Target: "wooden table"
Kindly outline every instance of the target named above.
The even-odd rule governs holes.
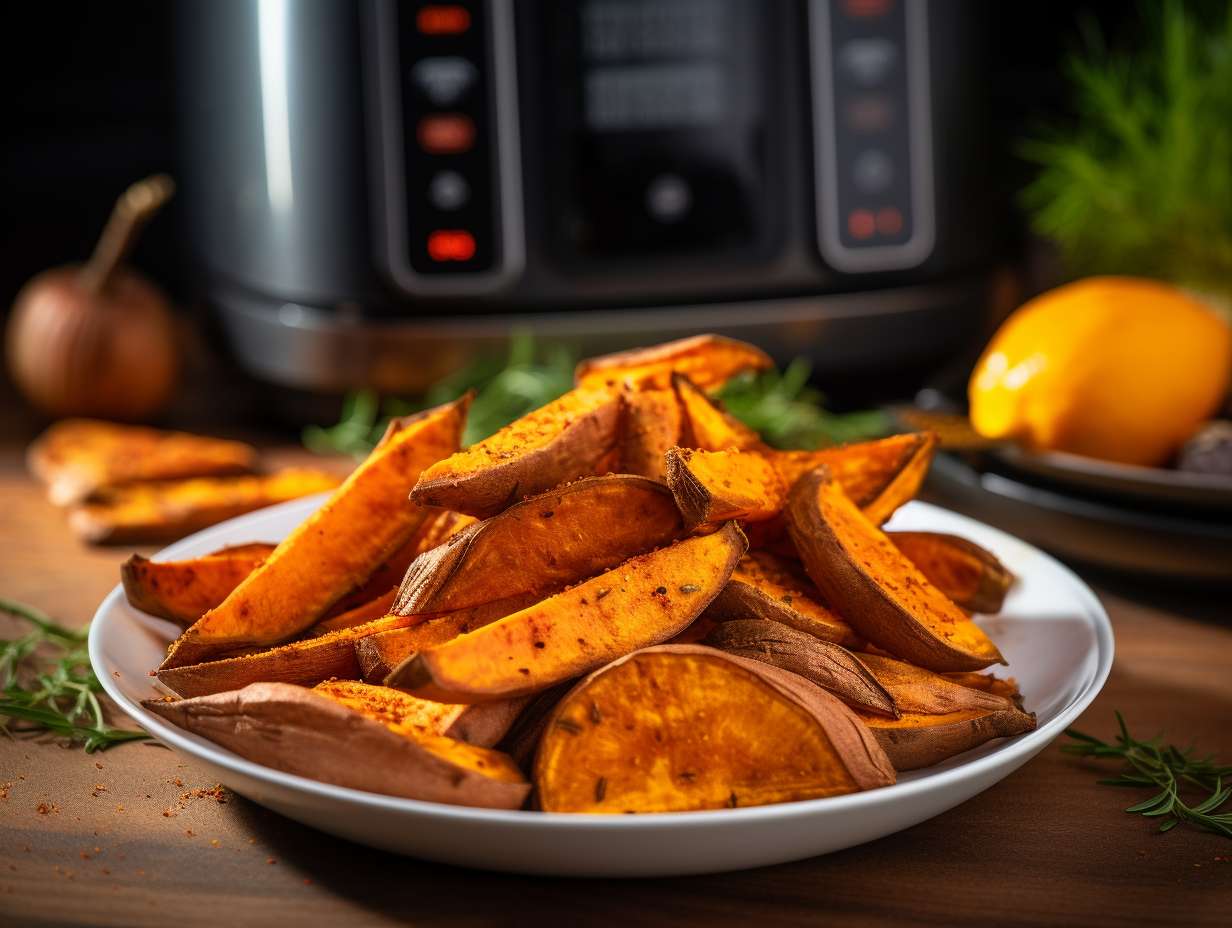
[[[1184,828],[1158,836],[1148,822],[1120,811],[1135,795],[1095,785],[1098,772],[1050,747],[1014,775],[967,803],[910,830],[845,852],[772,868],[706,877],[620,881],[542,879],[483,873],[395,857],[316,833],[230,793],[222,803],[206,792],[215,783],[193,764],[158,746],[134,743],[94,756],[43,738],[0,742],[0,924],[257,925],[440,923],[631,924],[861,924],[895,922],[941,925],[1123,925],[1133,923],[1225,926],[1232,923],[1232,841]],[[1224,595],[1116,586],[1106,579],[1095,584],[1116,626],[1117,657],[1108,686],[1079,723],[1086,730],[1110,737],[1115,707],[1123,711],[1140,735],[1162,732],[1182,744],[1191,740],[1232,762],[1232,629]],[[72,539],[61,517],[24,473],[18,443],[0,447],[0,594],[29,602],[73,624],[84,624],[116,579],[127,550],[86,549]]]

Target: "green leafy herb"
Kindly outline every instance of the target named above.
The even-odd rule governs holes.
[[[1153,41],[1135,53],[1109,52],[1097,29],[1086,28],[1085,48],[1067,63],[1078,113],[1072,125],[1047,131],[1023,146],[1023,155],[1041,166],[1042,172],[1023,194],[1038,233],[1056,242],[1074,273],[1125,273],[1155,277],[1219,294],[1232,290],[1232,96],[1232,3],[1226,3],[1222,23],[1209,23],[1192,4],[1144,5]]]
[[[1061,749],[1065,753],[1101,759],[1119,759],[1123,761],[1122,772],[1116,777],[1098,781],[1107,785],[1158,790],[1151,797],[1126,808],[1125,812],[1161,819],[1160,832],[1167,832],[1183,821],[1225,837],[1232,837],[1232,812],[1218,812],[1232,797],[1232,785],[1224,786],[1224,781],[1232,779],[1232,766],[1221,766],[1211,756],[1195,757],[1193,747],[1183,750],[1171,745],[1161,745],[1158,739],[1143,742],[1132,737],[1121,714],[1117,711],[1116,716],[1120,731],[1113,745],[1071,728],[1065,733],[1078,743],[1063,745]],[[1182,795],[1186,790],[1207,793],[1206,798],[1194,805],[1189,805]]]
[[[102,688],[91,666],[86,645],[86,630],[67,629],[40,611],[16,601],[0,598],[0,612],[22,619],[33,627],[27,633],[15,639],[0,641],[0,730],[10,732],[17,729],[11,722],[21,723],[20,728],[42,729],[83,744],[87,753],[105,749],[120,743],[149,738],[144,732],[111,728],[107,725],[98,695]]]

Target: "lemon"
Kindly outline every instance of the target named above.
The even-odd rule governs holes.
[[[1065,451],[1113,461],[1150,466],[1165,464],[1180,444],[1217,410],[1226,395],[1232,363],[1232,328],[1199,300],[1168,284],[1130,277],[1093,277],[1043,293],[1016,310],[997,331],[978,362],[969,383],[970,418],[975,429],[987,438],[1016,440],[1033,449]]]

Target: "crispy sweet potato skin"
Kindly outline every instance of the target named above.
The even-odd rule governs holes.
[[[333,489],[340,482],[335,475],[324,471],[305,468],[289,468],[272,474],[190,478],[156,483],[137,483],[97,490],[89,500],[73,507],[69,514],[69,526],[81,540],[96,544],[140,544],[172,541],[221,521],[270,505]]]
[[[496,432],[490,437],[427,468],[412,491],[412,499],[422,505],[436,506],[484,518],[494,515],[520,499],[540,493],[580,477],[593,475],[605,469],[618,445],[622,398],[617,393],[596,389],[575,389]]]
[[[444,613],[475,607],[498,600],[529,595],[538,598],[621,563],[624,559],[668,543],[684,533],[681,517],[666,487],[648,478],[626,475],[585,478],[519,503],[498,515],[464,529],[442,545],[418,557],[408,569],[394,611],[399,614]]]
[[[497,752],[426,733],[413,735],[366,716],[313,691],[281,683],[259,683],[234,691],[179,701],[149,700],[142,705],[169,721],[254,761],[287,772],[354,789],[448,804],[511,809],[521,807],[530,788],[510,759]]]
[[[239,474],[251,471],[258,460],[255,448],[244,443],[90,419],[64,419],[52,425],[31,445],[27,453],[27,463],[31,472],[46,484],[51,502],[63,506],[83,501],[102,488],[139,481]]]
[[[976,670],[1004,660],[994,644],[950,599],[940,592],[848,498],[824,467],[802,476],[791,490],[788,509],[790,533],[806,570],[826,599],[860,634],[881,649],[926,668],[938,671]]]
[[[268,543],[251,543],[224,548],[201,557],[187,560],[156,562],[135,554],[121,565],[121,578],[127,599],[132,606],[149,614],[175,622],[185,627],[192,624],[205,612],[216,606],[276,547]]]
[[[697,336],[663,344],[591,358],[580,362],[575,371],[575,385],[580,386],[616,387],[625,384],[640,388],[668,388],[672,373],[686,374],[702,389],[715,389],[740,372],[767,369],[773,366],[773,360],[761,350],[747,343],[711,334]]]
[[[727,413],[688,377],[682,374],[673,374],[671,382],[683,413],[680,446],[707,451],[722,451],[732,449],[756,449],[765,447],[759,434]]]
[[[1014,576],[991,552],[961,537],[945,533],[900,531],[887,533],[895,546],[909,558],[931,582],[961,607],[972,612],[995,613],[1001,610],[1006,595],[1014,582]]]
[[[431,513],[406,501],[406,495],[422,470],[457,447],[470,399],[469,395],[460,400],[402,420],[394,420],[380,444],[320,508],[294,529],[256,571],[249,575],[220,606],[206,614],[173,644],[162,667],[171,668],[248,648],[281,643],[312,625],[342,596],[361,584],[389,553],[405,543]]]
[[[664,478],[664,454],[671,448],[680,443],[683,416],[680,403],[674,391],[670,389],[649,389],[644,391],[626,390],[623,394],[624,419],[620,444],[620,472],[630,474],[635,474],[662,482]]]
[[[820,594],[799,565],[765,552],[750,551],[738,564],[728,583],[707,609],[706,615],[721,621],[737,619],[762,619],[778,622],[817,638],[847,646],[855,646],[860,640],[850,625],[830,609],[818,601]]]
[[[533,693],[593,669],[635,649],[663,642],[684,629],[702,612],[726,582],[747,544],[736,523],[729,523],[712,534],[692,537],[669,547],[634,557],[612,570],[450,642],[419,653],[396,668],[386,682],[427,698],[453,702],[476,702]]]
[[[757,805],[830,796],[894,783],[894,770],[870,733],[840,701],[819,688],[776,667],[696,645],[671,645],[634,652],[591,674],[559,702],[546,725],[535,762],[536,799],[545,811],[626,813],[676,811]]]
[[[713,452],[674,448],[666,453],[666,479],[688,526],[734,519],[752,522],[769,520],[781,512],[788,491],[770,462],[760,454],[734,450]]]

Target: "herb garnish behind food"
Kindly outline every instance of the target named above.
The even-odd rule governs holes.
[[[101,686],[90,663],[86,645],[87,631],[66,628],[39,610],[16,601],[0,598],[0,612],[22,619],[33,627],[27,633],[15,639],[0,641],[0,730],[9,733],[21,729],[42,729],[82,744],[87,752],[106,749],[120,743],[149,738],[144,732],[111,728],[107,725],[98,696]]]
[[[1124,762],[1119,776],[1098,781],[1102,785],[1158,789],[1151,797],[1126,808],[1125,812],[1162,819],[1159,831],[1166,832],[1182,822],[1228,837],[1232,837],[1232,812],[1217,812],[1232,796],[1232,786],[1224,786],[1224,780],[1232,778],[1232,766],[1220,766],[1212,756],[1194,757],[1194,748],[1180,749],[1171,745],[1161,745],[1158,739],[1141,741],[1132,737],[1120,712],[1115,712],[1120,731],[1114,744],[1069,728],[1065,734],[1078,743],[1062,745],[1061,750],[1069,754],[1100,759],[1118,758]],[[1190,806],[1182,796],[1182,792],[1198,790],[1209,794],[1203,802]]]

